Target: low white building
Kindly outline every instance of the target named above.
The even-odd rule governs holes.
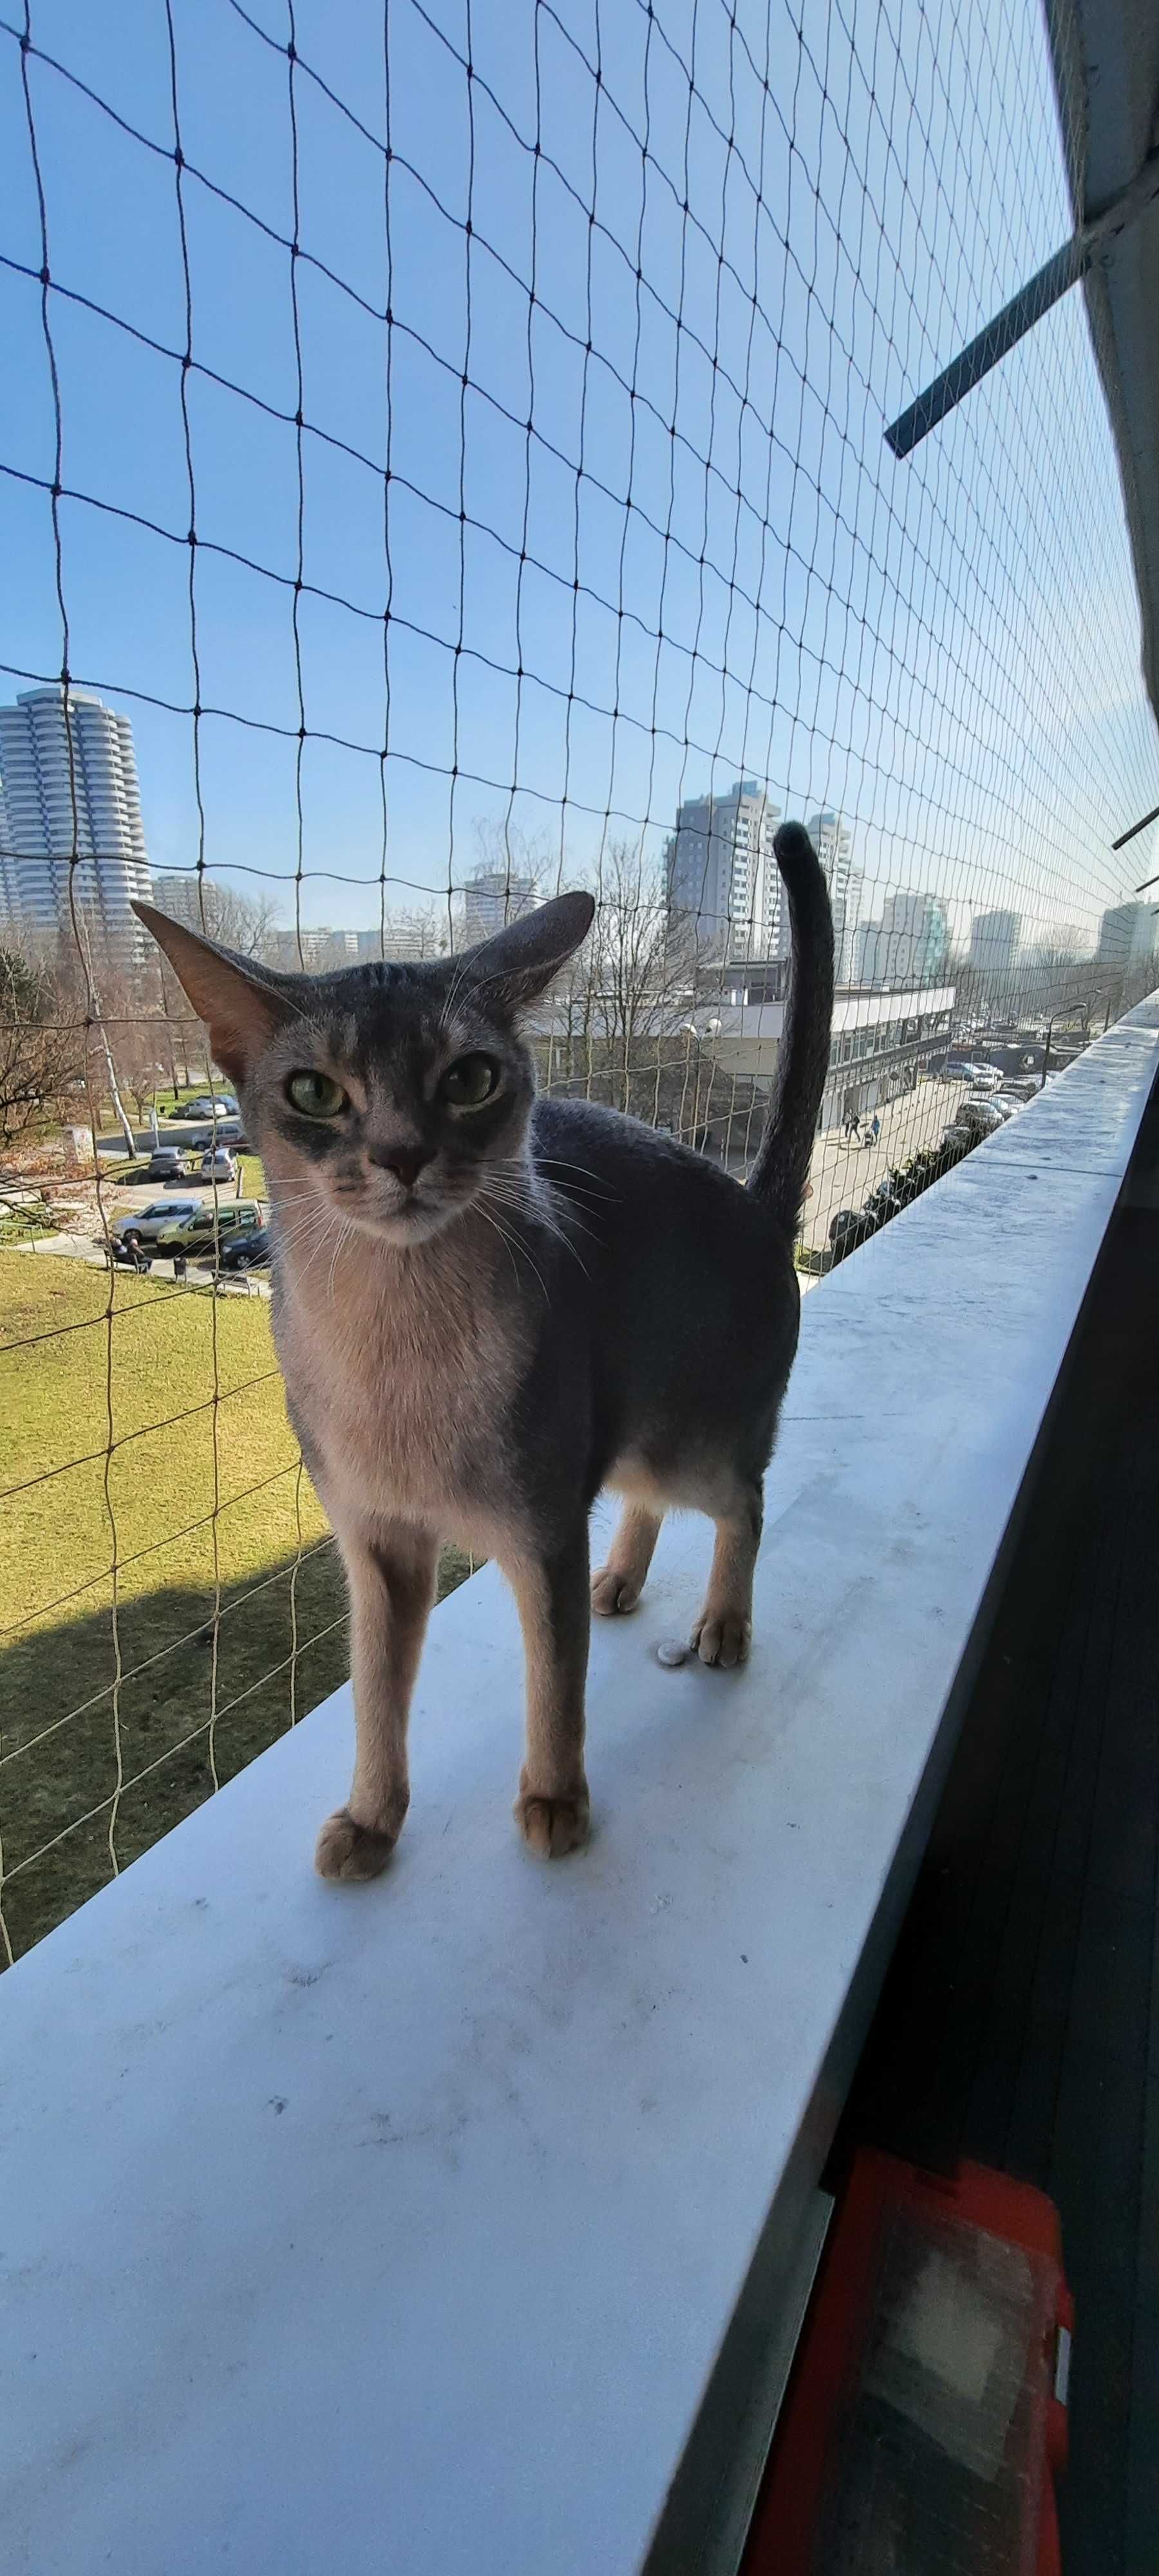
[[[877,990],[838,987],[834,1003],[829,1071],[818,1124],[820,1132],[839,1125],[852,1110],[863,1115],[914,1088],[921,1073],[943,1062],[949,1050],[956,987]],[[761,969],[751,983],[731,985],[731,998],[701,1003],[692,1016],[691,1027],[722,1068],[759,1083],[772,1080],[783,1031],[785,998],[766,998],[772,969]]]

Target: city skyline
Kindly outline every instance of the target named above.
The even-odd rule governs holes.
[[[167,869],[150,876],[131,718],[91,692],[71,689],[81,911],[124,956],[147,953],[128,908],[131,895],[154,899],[176,918],[230,943],[229,908],[237,897],[268,912],[261,953],[286,969],[332,967],[366,957],[437,954],[442,930],[416,926],[425,911],[435,922],[447,889],[367,881],[362,916],[351,923],[310,920],[303,902],[301,931],[275,918],[268,877],[235,870]],[[910,981],[924,940],[912,928],[918,914],[943,921],[922,980],[933,981],[951,955],[992,976],[1010,975],[1052,939],[1038,918],[1027,925],[1018,911],[932,895],[930,889],[871,880],[857,864],[853,833],[839,809],[822,805],[805,818],[831,886],[838,982]],[[72,933],[68,901],[69,851],[46,843],[72,843],[71,790],[60,686],[21,692],[12,705],[0,705],[0,927],[41,937]],[[698,890],[707,888],[706,867],[734,915],[733,958],[787,955],[787,922],[770,845],[782,807],[767,787],[749,777],[715,797],[707,793],[684,799],[667,842],[664,862],[669,885],[682,831]],[[458,941],[483,938],[551,892],[520,860],[509,867],[478,863],[453,889]],[[1156,908],[1132,900],[1103,910],[1096,932],[1064,919],[1053,926],[1059,948],[1107,962],[1139,963],[1156,943]],[[383,944],[383,894],[420,896],[420,904],[386,901],[386,948]],[[92,850],[97,834],[121,846]],[[287,896],[283,880],[273,880],[274,898]],[[558,873],[577,877],[566,855]],[[865,911],[867,900],[881,905],[876,920]]]

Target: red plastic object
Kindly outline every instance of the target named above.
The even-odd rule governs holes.
[[[831,2229],[746,2547],[742,2576],[868,2576],[879,2567],[1018,2576],[1061,2576],[1054,2480],[1067,2461],[1065,2370],[1074,2311],[1063,2273],[1059,2214],[1044,2194],[969,2162],[945,2179],[868,2149],[858,2155]]]

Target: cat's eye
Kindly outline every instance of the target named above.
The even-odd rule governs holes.
[[[316,1070],[302,1070],[290,1074],[286,1084],[286,1094],[291,1104],[304,1116],[322,1120],[334,1118],[347,1104],[347,1094],[334,1079]]]
[[[471,1052],[450,1065],[442,1076],[439,1086],[440,1097],[451,1107],[473,1109],[479,1107],[493,1095],[499,1084],[500,1068],[493,1059],[481,1052]]]

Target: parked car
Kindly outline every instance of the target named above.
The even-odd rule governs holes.
[[[232,1241],[223,1241],[219,1258],[221,1271],[242,1271],[259,1266],[268,1266],[271,1258],[272,1236],[269,1227],[262,1225],[256,1231],[240,1234]]]
[[[958,1105],[956,1121],[973,1129],[979,1135],[991,1134],[1004,1124],[1009,1113],[997,1108],[994,1095],[984,1095],[974,1092],[966,1096]]]
[[[877,1230],[877,1220],[873,1214],[864,1209],[843,1209],[836,1212],[829,1226],[829,1243],[834,1262],[866,1240]]]
[[[991,1095],[990,1105],[1001,1112],[1005,1118],[1013,1117],[1026,1105],[1024,1096],[1007,1088],[998,1093]]]
[[[163,1180],[186,1179],[188,1170],[186,1155],[181,1147],[155,1147],[150,1156],[146,1177],[151,1180]]]
[[[942,1067],[942,1078],[946,1081],[952,1082],[965,1081],[971,1078],[972,1068],[965,1060],[950,1057]]]
[[[239,1118],[219,1119],[213,1127],[199,1129],[187,1141],[190,1148],[204,1150],[215,1145],[244,1146],[246,1142]]]
[[[1000,1069],[982,1061],[978,1061],[969,1065],[966,1070],[972,1089],[978,1092],[989,1092],[1001,1089],[1004,1077]]]
[[[202,1203],[194,1199],[170,1199],[151,1202],[143,1208],[128,1211],[112,1221],[108,1229],[108,1242],[115,1258],[132,1260],[134,1247],[156,1248],[159,1233],[200,1215]]]
[[[236,1162],[228,1146],[220,1145],[215,1148],[211,1146],[202,1153],[199,1168],[201,1180],[222,1182],[236,1178]]]
[[[184,1121],[228,1117],[238,1115],[238,1101],[231,1095],[201,1095],[188,1102],[178,1104],[167,1114],[172,1118]]]
[[[263,1224],[263,1211],[255,1200],[237,1200],[217,1205],[204,1202],[164,1229],[157,1240],[157,1249],[166,1258],[179,1251],[192,1258],[213,1258],[215,1245],[225,1246],[255,1233]]]

